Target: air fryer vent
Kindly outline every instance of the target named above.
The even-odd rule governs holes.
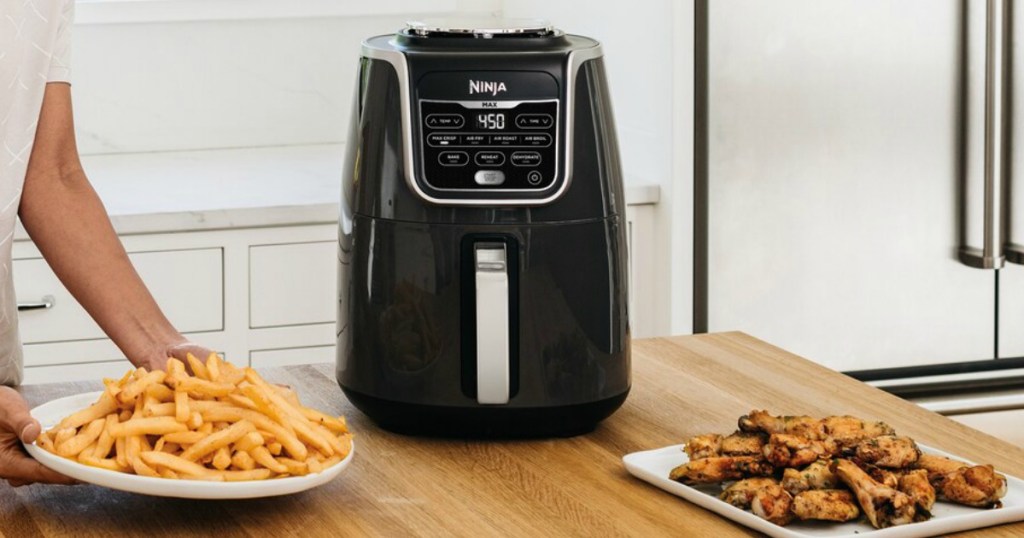
[[[437,21],[409,21],[404,32],[408,35],[433,38],[480,38],[484,39],[499,38],[535,38],[556,36],[562,33],[545,20],[532,19],[450,19]]]

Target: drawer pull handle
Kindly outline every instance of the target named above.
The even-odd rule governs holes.
[[[51,295],[43,296],[39,302],[17,303],[17,308],[18,312],[25,311],[49,309],[55,307],[55,298]]]

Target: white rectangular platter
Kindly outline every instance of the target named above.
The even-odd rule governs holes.
[[[855,522],[843,523],[815,522],[795,522],[783,527],[778,526],[718,499],[722,485],[691,487],[668,479],[671,469],[689,461],[682,444],[657,449],[632,453],[623,457],[624,464],[631,474],[653,485],[745,526],[773,537],[785,538],[824,537],[916,538],[933,536],[1024,520],[1024,481],[1007,475],[1008,490],[1000,509],[978,509],[940,501],[934,505],[932,520],[882,529],[874,529],[863,517]],[[954,455],[919,444],[922,452],[940,455],[963,461],[968,461]]]

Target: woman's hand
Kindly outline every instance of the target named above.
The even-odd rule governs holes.
[[[33,483],[74,484],[74,480],[49,469],[30,457],[22,447],[21,442],[32,443],[41,432],[41,425],[29,415],[29,407],[19,393],[4,385],[0,390],[0,479],[5,479],[12,486],[16,487]]]
[[[167,360],[173,357],[185,362],[187,354],[191,354],[197,358],[205,362],[206,359],[213,351],[201,345],[182,339],[156,349],[145,356],[132,361],[136,367],[144,367],[150,371],[159,369],[162,370],[166,368]]]

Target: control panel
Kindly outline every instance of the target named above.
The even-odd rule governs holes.
[[[549,187],[558,179],[558,127],[559,99],[506,101],[439,100],[419,99],[421,176],[429,186],[437,190],[470,191],[492,190],[539,191]]]

